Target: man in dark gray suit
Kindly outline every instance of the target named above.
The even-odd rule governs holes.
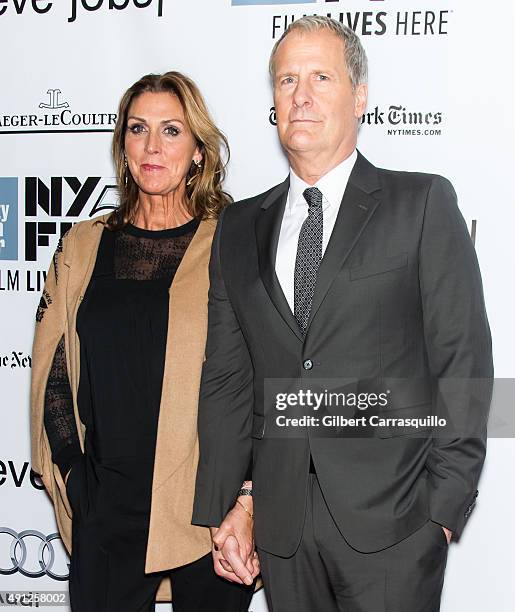
[[[483,299],[480,274],[474,250],[450,182],[436,175],[397,172],[376,168],[356,150],[358,127],[367,103],[367,58],[354,32],[325,17],[307,17],[293,23],[274,48],[270,62],[279,136],[291,166],[288,179],[267,192],[224,209],[217,227],[210,267],[209,328],[199,407],[200,456],[193,523],[214,527],[215,569],[222,576],[249,582],[252,572],[251,514],[255,514],[254,531],[269,608],[277,612],[354,611],[367,612],[433,612],[439,609],[449,540],[459,537],[472,508],[485,455],[490,382],[493,373],[490,335]],[[296,387],[321,391],[329,380],[347,398],[365,392],[369,404],[357,407],[351,402],[337,409],[327,403],[317,413],[310,404],[298,422],[285,419],[290,413],[267,395],[279,390],[283,399]],[[248,465],[252,464],[253,496],[242,496],[232,509]]]

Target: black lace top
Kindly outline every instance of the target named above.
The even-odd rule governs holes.
[[[117,446],[128,442],[130,436],[142,436],[150,454],[156,431],[166,344],[168,308],[168,289],[185,252],[198,226],[198,221],[193,220],[180,227],[157,231],[146,230],[129,225],[116,232],[104,229],[100,243],[93,275],[78,312],[77,325],[81,348],[81,365],[78,404],[81,421],[95,433],[99,447],[117,451]],[[71,391],[67,373],[64,335],[56,349],[46,388],[44,422],[54,461],[59,467],[64,477],[76,460],[82,455],[74,416]]]

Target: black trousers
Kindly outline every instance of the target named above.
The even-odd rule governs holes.
[[[91,483],[91,473],[82,464],[73,468],[68,481],[67,490],[74,512],[72,528],[72,548],[69,585],[72,612],[150,612],[155,610],[155,598],[158,587],[166,572],[145,574],[145,562],[149,519],[143,520],[141,511],[137,511],[137,501],[133,502],[135,510],[131,515],[125,500],[123,504],[124,513],[117,507],[112,495],[103,492],[102,487]],[[253,587],[231,583],[217,576],[213,569],[211,553],[187,565],[171,570],[173,608],[174,612],[247,612],[253,593]]]
[[[295,554],[288,558],[278,557],[258,549],[269,612],[439,612],[448,548],[446,538],[441,526],[430,520],[409,537],[382,551],[371,553],[360,553],[348,545],[340,533],[329,512],[315,475],[311,475],[305,522],[301,543]]]
[[[74,531],[69,584],[71,608],[73,612],[150,612],[155,610],[155,597],[159,584],[166,573],[145,574],[144,569],[146,545],[144,541],[138,544],[131,538],[120,542],[106,550],[88,530],[80,527]],[[247,612],[253,593],[253,588],[231,583],[214,574],[211,553],[194,562],[170,571],[173,593],[173,612]]]

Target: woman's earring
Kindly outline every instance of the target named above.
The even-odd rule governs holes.
[[[124,179],[125,187],[127,187],[128,181],[128,163],[126,155],[124,155]]]
[[[186,184],[188,186],[201,174],[202,170],[202,161],[193,159],[192,161],[195,165],[197,170],[196,174],[192,175]]]

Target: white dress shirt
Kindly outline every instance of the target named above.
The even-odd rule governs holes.
[[[287,200],[280,231],[276,256],[275,269],[279,282],[293,314],[294,311],[294,273],[298,242],[301,227],[308,214],[308,205],[303,195],[304,190],[310,187],[316,187],[321,191],[323,198],[322,204],[323,214],[323,237],[322,254],[324,254],[333,230],[343,196],[348,180],[357,158],[357,151],[355,150],[350,156],[329,172],[320,178],[316,185],[309,185],[296,175],[290,167],[290,185]]]

